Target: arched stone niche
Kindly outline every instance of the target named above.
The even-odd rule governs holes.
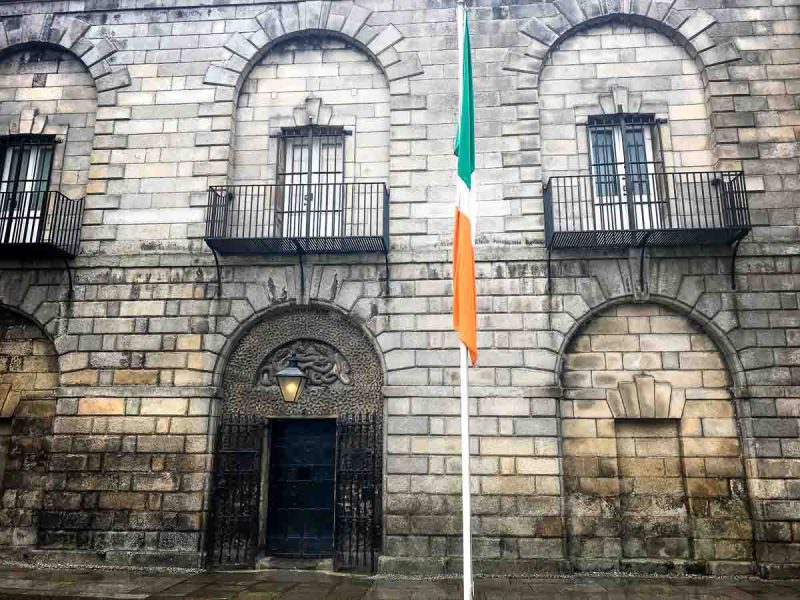
[[[98,96],[92,72],[71,52],[54,45],[33,44],[28,46],[14,46],[0,56],[0,135],[18,134],[55,135],[57,140],[50,179],[50,188],[59,190],[70,198],[77,199],[85,196],[93,144],[98,101]]]
[[[590,163],[587,121],[591,117],[622,113],[633,115],[653,115],[657,121],[652,132],[653,161],[663,160],[666,169],[711,169],[715,161],[712,150],[711,126],[701,73],[689,53],[665,34],[642,25],[619,22],[609,22],[593,25],[575,32],[548,53],[539,76],[539,95],[543,176],[588,174]]]
[[[115,43],[107,37],[92,37],[87,35],[92,27],[89,23],[67,15],[39,13],[17,17],[11,16],[0,18],[0,52],[11,52],[30,47],[49,47],[69,52],[84,65],[95,82],[95,86],[99,95],[98,102],[100,106],[110,106],[116,104],[116,90],[130,86],[131,80],[127,66],[121,65],[113,66],[109,59],[118,51]]]
[[[344,181],[388,181],[389,172],[390,116],[390,84],[381,68],[368,54],[345,38],[321,30],[287,38],[276,44],[255,64],[242,84],[235,110],[234,140],[230,183],[239,185],[278,182],[278,164],[285,161],[284,169],[291,173],[299,168],[298,156],[279,156],[281,146],[278,137],[283,128],[304,126],[310,123],[322,126],[342,127],[348,132],[341,149],[327,155],[324,163],[327,170],[342,169]]]
[[[717,573],[722,568],[748,573],[753,571],[752,529],[739,436],[730,389],[731,379],[723,357],[711,339],[686,317],[656,304],[618,304],[598,314],[577,333],[570,343],[564,359],[562,418],[568,554],[578,570],[615,569],[646,571]]]
[[[251,327],[242,337],[229,358],[222,377],[223,415],[257,415],[267,417],[294,416],[331,416],[368,412],[382,413],[382,396],[383,374],[381,362],[371,341],[361,329],[340,313],[318,307],[295,307],[270,314]],[[291,352],[296,354],[300,366],[310,378],[298,402],[290,404],[284,402],[273,374],[282,367]]]

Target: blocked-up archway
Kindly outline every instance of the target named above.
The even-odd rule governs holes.
[[[752,528],[746,493],[740,443],[730,390],[731,379],[723,357],[710,338],[685,317],[656,304],[618,304],[597,315],[573,339],[566,353],[563,375],[564,397],[562,419],[568,553],[577,569],[626,569],[636,571],[696,572],[715,573],[723,566],[741,572],[753,571]]]
[[[221,412],[215,457],[211,523],[207,550],[210,563],[249,565],[262,558],[269,560],[277,557],[333,559],[333,567],[374,569],[381,538],[382,408],[383,369],[373,342],[360,327],[339,312],[319,307],[291,307],[265,315],[242,334],[233,348],[223,372]],[[275,375],[289,364],[294,359],[308,379],[298,402],[284,402]]]
[[[0,546],[34,546],[46,532],[47,522],[43,523],[41,510],[45,504],[45,485],[56,404],[56,388],[60,382],[57,355],[53,344],[36,323],[7,309],[0,309],[0,487]]]

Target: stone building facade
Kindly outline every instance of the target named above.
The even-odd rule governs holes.
[[[434,0],[34,1],[0,3],[0,235],[0,462],[3,472],[0,517],[1,557],[75,564],[160,565],[250,564],[263,554],[331,555],[339,567],[354,566],[347,535],[361,535],[371,555],[364,565],[392,572],[441,573],[460,569],[460,480],[457,345],[451,326],[450,274],[457,66],[455,2]],[[474,549],[478,572],[511,573],[594,570],[797,575],[800,564],[800,269],[798,228],[800,176],[800,21],[797,7],[779,0],[685,2],[616,0],[523,2],[470,1],[480,210],[477,251],[480,359],[471,373]],[[274,376],[294,353],[310,380],[297,404],[282,402]],[[276,527],[277,515],[302,526],[299,532]],[[298,522],[289,517],[292,505],[309,510]]]

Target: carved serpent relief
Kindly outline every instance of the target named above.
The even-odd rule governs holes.
[[[340,313],[317,307],[288,306],[266,316],[247,331],[231,353],[222,378],[223,413],[270,417],[312,415],[331,416],[364,412],[382,412],[382,396],[383,374],[380,359],[372,343],[363,330]],[[298,365],[310,377],[298,403],[285,403],[275,382],[275,373],[284,367],[292,351],[297,355]]]
[[[337,349],[319,340],[302,339],[280,347],[273,351],[262,364],[259,370],[259,381],[263,386],[277,385],[276,374],[288,365],[290,358],[294,357],[299,367],[308,378],[305,386],[328,386],[340,382],[345,385],[352,386],[349,363]]]

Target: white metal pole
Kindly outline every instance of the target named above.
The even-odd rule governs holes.
[[[466,346],[461,342],[460,347],[461,429],[462,496],[462,521],[463,543],[463,584],[465,600],[472,600],[473,593],[471,538],[471,501],[470,478],[470,447],[469,424],[469,397],[468,374],[468,352]]]

